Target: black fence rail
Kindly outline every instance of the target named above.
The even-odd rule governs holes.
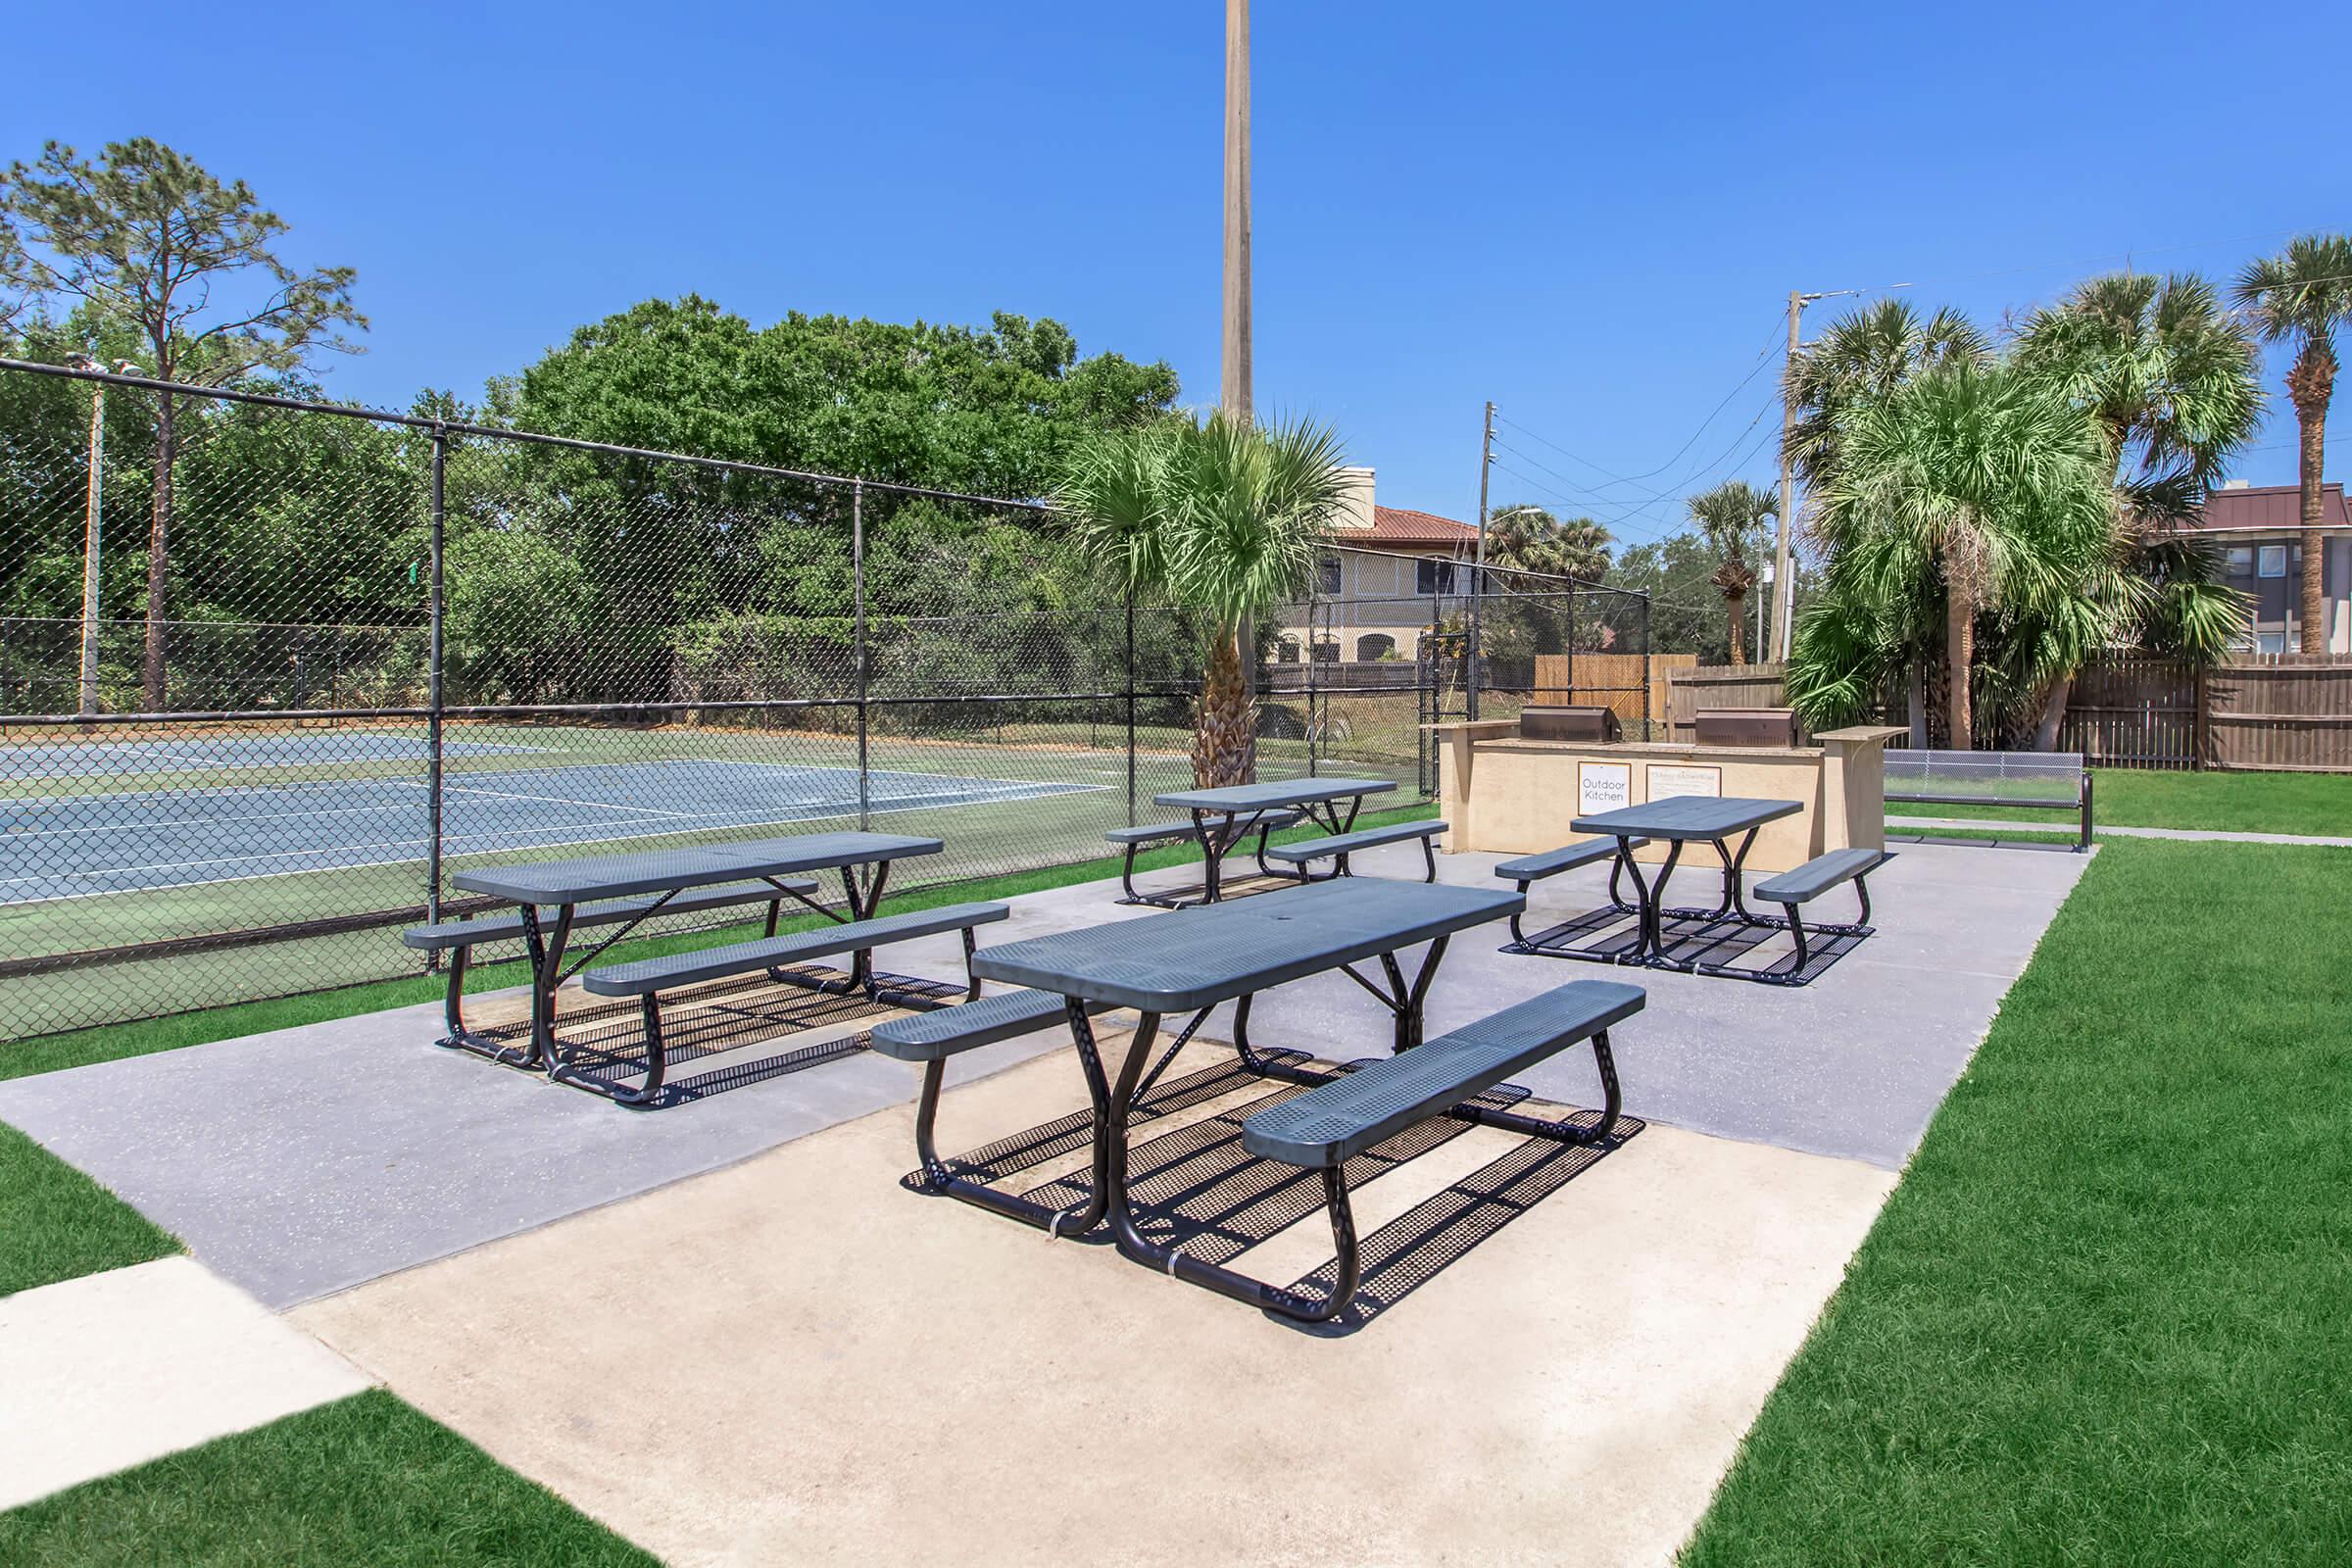
[[[928,881],[967,880],[1102,857],[1105,830],[1153,817],[1152,795],[1188,785],[1200,629],[1185,612],[1102,601],[1040,504],[641,450],[233,390],[173,388],[180,440],[161,508],[147,428],[162,383],[0,361],[0,1040],[422,973],[434,960],[400,944],[399,927],[478,908],[449,878],[469,864],[874,824],[941,837],[949,852],[907,866]],[[1368,770],[1429,792],[1429,717],[1504,697],[1461,645],[1467,612],[1491,595],[1410,606],[1433,639],[1365,679],[1283,658],[1284,614],[1261,627],[1259,769],[1268,775]],[[147,571],[160,521],[168,545],[167,603],[150,617]],[[1319,600],[1300,624],[1330,623],[1356,609]]]

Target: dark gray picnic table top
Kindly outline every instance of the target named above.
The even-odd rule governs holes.
[[[1573,819],[1569,826],[1573,832],[1623,837],[1638,836],[1656,840],[1720,839],[1802,810],[1800,802],[1753,798],[1686,796],[1640,804]]]
[[[827,869],[941,853],[942,840],[844,830],[610,856],[471,868],[454,874],[451,882],[460,889],[523,904],[559,906],[637,894],[692,888],[760,876]]]
[[[974,975],[1157,1013],[1193,1010],[1499,919],[1524,909],[1523,896],[1499,889],[1349,878],[980,949],[973,960]]]
[[[1263,780],[1250,784],[1217,788],[1175,791],[1153,796],[1154,804],[1175,808],[1226,812],[1240,812],[1315,803],[1396,790],[1393,779],[1311,777],[1289,780]]]

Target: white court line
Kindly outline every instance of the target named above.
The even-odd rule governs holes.
[[[387,859],[349,862],[338,865],[254,873],[56,895],[14,902],[0,901],[0,909],[29,909],[48,904],[221,885],[234,882],[328,872],[374,869],[407,864],[423,864],[423,840],[417,840],[418,854]],[[854,802],[846,809],[796,816],[714,824],[710,831],[725,831],[800,825],[835,817],[854,819],[857,811]],[[874,808],[872,814],[895,814],[907,811],[956,808],[957,805],[1000,804],[992,802],[920,804]],[[1110,786],[1071,785],[1040,788],[1042,793],[1025,799],[1043,799],[1052,794],[1105,793]],[[557,849],[585,846],[598,847],[624,841],[609,837],[589,837],[528,847]],[[517,845],[469,853],[485,855],[506,853],[507,848],[526,848]],[[56,875],[98,876],[108,872],[52,873]],[[8,878],[12,882],[38,882],[46,877]],[[659,838],[672,835],[658,833],[631,835],[636,838]],[[501,835],[480,833],[466,838],[495,837]],[[534,831],[565,831],[569,829],[553,827]],[[117,868],[112,874],[124,874],[127,868]],[[166,865],[158,869],[177,869],[181,866]],[[676,836],[682,836],[690,830],[679,829]],[[220,861],[187,863],[227,863]]]
[[[558,796],[540,796],[486,789],[470,786],[450,785],[444,782],[444,794],[466,794],[541,804],[558,804],[589,808],[622,811],[632,811],[659,816],[692,817],[693,813],[661,810],[657,808],[619,806],[609,803],[584,801]],[[413,786],[422,790],[428,787],[420,784]]]

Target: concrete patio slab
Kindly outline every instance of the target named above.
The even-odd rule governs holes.
[[[687,1563],[906,1561],[1193,1563],[1513,1562],[1572,1553],[1582,1562],[1664,1562],[1687,1532],[1894,1180],[1876,1166],[1654,1128],[1599,1160],[1351,1336],[1321,1338],[1137,1267],[1100,1246],[1066,1242],[896,1183],[912,1161],[911,1110],[902,1105],[703,1177],[305,1305],[293,1317],[429,1413],[669,1561]],[[943,1108],[943,1137],[959,1149],[1069,1109],[1079,1092],[1066,1060],[1039,1060],[954,1092]],[[1480,1128],[1367,1187],[1358,1214],[1375,1227],[1512,1140]],[[1241,1265],[1278,1278],[1331,1250],[1317,1213],[1245,1256]]]
[[[0,1301],[0,1509],[366,1390],[369,1381],[338,1356],[193,1260],[176,1256],[28,1290]]]
[[[428,1004],[0,1083],[0,1115],[95,1176],[186,1242],[209,1264],[270,1305],[285,1306],[710,1170],[911,1098],[915,1075],[899,1063],[858,1054],[654,1113],[637,1113],[429,1044],[441,1032],[438,1008]],[[1921,846],[1903,850],[1872,878],[1880,933],[1809,987],[1795,990],[1499,954],[1500,925],[1454,940],[1429,1003],[1433,1033],[1572,979],[1611,975],[1646,985],[1650,1007],[1618,1042],[1629,1109],[1655,1122],[1896,1167],[1909,1154],[2085,858]],[[1330,974],[1260,999],[1254,1038],[1341,1060],[1387,1051],[1388,1016],[1344,977]],[[1115,883],[1098,882],[1024,896],[985,942],[1158,913],[1114,904]],[[1536,885],[1535,922],[1601,903],[1605,874],[1595,867]],[[1598,1091],[1586,1058],[1564,1055],[1525,1079],[1541,1096],[1589,1104]],[[960,948],[948,937],[885,950],[888,967],[943,979],[960,976]],[[1068,1047],[1052,1031],[958,1058],[959,1081]],[[1407,845],[1358,858],[1366,874],[1419,875],[1419,853]],[[1494,856],[1443,857],[1445,880],[1490,884]],[[1228,1009],[1202,1035],[1229,1039]],[[1696,874],[1676,885],[1697,898],[1707,884]],[[1147,879],[1165,886],[1190,875],[1179,868]]]

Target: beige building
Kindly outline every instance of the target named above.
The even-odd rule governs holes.
[[[1313,614],[1306,604],[1285,610],[1277,660],[1290,664],[1311,658],[1324,662],[1370,662],[1391,659],[1412,661],[1439,609],[1438,600],[1468,594],[1478,533],[1472,525],[1422,512],[1377,505],[1374,468],[1349,468],[1351,484],[1347,512],[1334,536],[1335,549],[1324,557]]]

